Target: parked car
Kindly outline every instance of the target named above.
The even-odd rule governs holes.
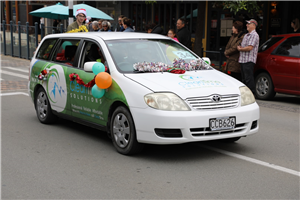
[[[256,97],[259,99],[264,99],[264,100],[273,98],[275,96],[276,92],[281,93],[297,95],[300,95],[300,33],[296,34],[292,34],[276,35],[273,36],[263,44],[259,47],[257,61],[254,70],[256,89]]]
[[[194,53],[179,43],[168,37],[156,34],[109,32],[96,32],[94,33],[69,33],[48,35],[43,39],[31,61],[30,68],[29,93],[36,110],[37,117],[41,123],[52,123],[58,117],[69,119],[107,132],[111,137],[116,150],[122,154],[131,154],[139,152],[142,148],[144,143],[159,144],[175,144],[200,141],[215,140],[221,140],[227,142],[233,142],[245,136],[258,132],[259,126],[259,108],[251,91],[242,83],[227,75],[212,68]]]

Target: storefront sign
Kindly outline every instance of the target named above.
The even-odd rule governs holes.
[[[271,18],[271,27],[280,27],[281,23],[281,19],[279,18]]]
[[[29,5],[54,5],[58,2],[60,1],[29,1]]]

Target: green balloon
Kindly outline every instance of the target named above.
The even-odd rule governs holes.
[[[65,41],[62,45],[62,47],[65,51],[65,47],[73,44],[69,41]]]

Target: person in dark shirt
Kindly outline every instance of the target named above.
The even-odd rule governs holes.
[[[123,23],[123,19],[125,16],[124,15],[120,15],[118,18],[118,23],[115,30],[117,32],[123,32],[125,30],[122,24]]]
[[[180,43],[184,45],[188,48],[191,49],[191,34],[189,30],[187,29],[186,25],[186,21],[183,19],[178,19],[177,22],[176,27],[177,25],[177,31],[178,29],[176,36],[177,34],[177,37]]]
[[[162,34],[163,34],[163,30],[160,25],[159,23],[153,23],[152,26],[153,27],[151,33]]]

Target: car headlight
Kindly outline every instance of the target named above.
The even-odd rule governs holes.
[[[245,86],[238,88],[240,89],[241,97],[241,106],[243,106],[251,104],[255,102],[255,98],[253,94],[249,88]]]
[[[147,105],[153,108],[161,110],[172,111],[190,111],[190,109],[184,101],[176,95],[172,93],[152,93],[144,96],[144,99]]]

